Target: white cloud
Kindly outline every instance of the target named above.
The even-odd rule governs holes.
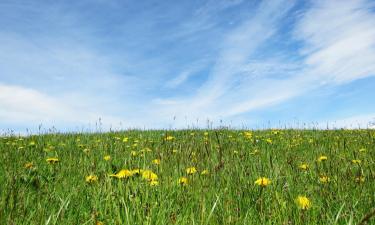
[[[284,62],[287,66],[290,61],[280,61],[269,57],[268,62],[276,66],[273,70],[279,70],[283,76],[262,76],[264,71],[257,69],[251,70],[251,61],[256,55],[256,50],[262,46],[267,45],[267,40],[271,39],[277,31],[279,23],[293,5],[293,2],[275,1],[265,1],[259,7],[253,17],[229,33],[220,47],[222,50],[218,56],[214,67],[207,82],[203,84],[193,98],[175,99],[162,112],[161,117],[175,115],[182,117],[187,116],[193,120],[195,118],[217,120],[221,118],[230,118],[239,114],[267,107],[281,103],[326,85],[338,85],[358,79],[375,75],[375,17],[366,1],[314,1],[311,7],[300,18],[295,28],[294,37],[303,43],[301,51],[302,59],[289,68],[281,66]]]

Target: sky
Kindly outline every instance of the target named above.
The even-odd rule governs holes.
[[[49,1],[33,0],[0,0],[0,131],[5,132],[20,132],[51,128],[61,131],[93,130],[97,129],[110,130],[134,128],[145,129],[173,129],[215,127],[224,126],[253,129],[292,127],[297,128],[361,128],[375,127],[375,2],[362,0],[314,0],[310,1],[290,0],[198,0],[164,1],[112,0]]]

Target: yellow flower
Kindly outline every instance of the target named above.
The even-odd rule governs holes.
[[[141,174],[143,170],[141,169],[134,169],[131,171],[133,175],[140,175]]]
[[[352,162],[354,164],[361,164],[361,160],[357,159],[353,159]]]
[[[271,140],[273,139],[267,138],[266,141],[267,143],[272,144],[273,141]]]
[[[317,161],[320,162],[325,161],[329,158],[328,157],[323,155],[319,157]]]
[[[125,169],[123,169],[118,172],[118,173],[110,175],[110,177],[115,177],[119,179],[128,178],[132,176],[133,175],[132,171]]]
[[[359,183],[364,183],[365,181],[365,177],[361,175],[362,176],[357,176],[355,179],[356,182]]]
[[[136,155],[137,157],[137,152],[135,151],[131,151],[131,156],[135,157]]]
[[[305,196],[298,196],[296,200],[296,202],[300,209],[301,208],[302,210],[306,210],[310,208],[311,207],[311,203],[309,199]]]
[[[158,178],[157,174],[156,174],[150,170],[143,170],[142,173],[142,178],[146,180],[151,181],[158,180]]]
[[[87,175],[85,179],[87,183],[92,183],[97,182],[98,178],[97,176],[93,175],[89,175],[88,177]]]
[[[24,164],[24,168],[28,169],[32,169],[34,166],[35,165],[31,162],[26,163]]]
[[[202,175],[208,175],[209,173],[210,172],[206,169],[202,171],[201,174]]]
[[[235,154],[238,154],[238,151],[237,150],[233,150],[234,155]]]
[[[304,163],[299,166],[300,169],[305,171],[309,169],[309,168],[308,164]]]
[[[150,182],[150,186],[158,186],[159,184],[160,183],[156,180],[151,180]]]
[[[124,144],[126,142],[128,142],[128,137],[124,137],[123,140]]]
[[[204,132],[204,136],[208,136],[209,133],[208,132]]]
[[[32,140],[29,144],[30,147],[32,147],[36,146],[36,143],[33,141]]]
[[[246,131],[245,133],[244,131],[244,136],[249,139],[252,137],[252,132],[248,131]]]
[[[268,186],[271,182],[271,180],[265,177],[262,177],[258,178],[255,182],[255,184],[259,185],[257,186],[261,186],[263,187]]]
[[[152,163],[156,165],[160,165],[160,161],[162,160],[159,159],[156,159],[152,160]]]
[[[96,225],[104,225],[104,223],[99,221],[98,222],[97,220]]]
[[[111,157],[110,155],[106,155],[105,157],[104,155],[104,160],[107,161],[108,161],[112,158]]]
[[[326,183],[330,182],[330,178],[327,176],[322,175],[319,177],[319,181],[322,183]]]
[[[59,162],[59,159],[57,158],[47,158],[46,161],[47,163],[52,164]]]
[[[195,167],[190,167],[186,169],[186,173],[189,175],[195,174],[197,171]]]
[[[171,141],[175,139],[173,136],[168,135],[168,136],[165,137],[166,142],[167,141]]]
[[[177,153],[179,151],[175,149],[174,150],[173,148],[172,153]]]
[[[182,177],[178,179],[178,184],[184,186],[186,186],[188,183],[188,178],[184,177]]]

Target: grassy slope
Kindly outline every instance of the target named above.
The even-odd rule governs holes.
[[[210,131],[205,136],[204,131],[187,131],[132,131],[117,133],[93,134],[51,134],[22,138],[14,137],[0,138],[0,224],[73,224],[95,224],[100,221],[104,224],[261,224],[333,224],[335,220],[339,224],[356,223],[375,206],[375,131],[366,130],[356,131],[302,131],[294,130],[272,131],[255,131],[246,136],[243,131],[220,130]],[[140,177],[133,177],[120,180],[107,175],[123,169],[150,169],[158,175],[159,186],[152,186]],[[295,202],[298,195],[306,195],[312,203],[310,210],[300,210]],[[255,185],[253,181],[262,176],[271,178],[271,184],[264,188]],[[98,181],[91,184],[85,182],[85,177],[91,174],[98,176]],[[177,184],[178,179],[185,175],[190,183],[184,187]],[[198,171],[195,175],[186,175],[186,167],[196,167]],[[45,160],[49,157],[57,157],[59,162],[50,166]],[[329,176],[330,180],[326,185],[318,181],[321,175]],[[310,169],[305,172],[298,167],[302,163],[307,163]],[[316,159],[322,155],[328,156],[328,160],[320,163]],[[361,184],[355,181],[357,176],[362,176],[366,179]],[[34,166],[30,169],[23,168],[26,162],[32,162]],[[209,175],[199,175],[204,168],[209,170]],[[161,159],[160,165],[153,164],[152,159]],[[360,165],[352,163],[353,159],[361,159]],[[106,155],[110,155],[112,160],[106,161],[102,158]],[[167,134],[176,139],[165,141]],[[133,150],[138,156],[131,156]],[[124,143],[124,136],[129,139]]]

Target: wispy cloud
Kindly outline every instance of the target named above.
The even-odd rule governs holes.
[[[232,121],[240,125],[244,123],[254,124],[250,114],[260,110],[269,110],[282,103],[289,103],[314,91],[346,84],[375,75],[375,16],[373,3],[366,1],[315,1],[307,2],[274,0],[257,2],[223,0],[219,1],[191,1],[178,4],[171,2],[157,2],[150,4],[140,2],[96,1],[92,4],[86,1],[69,4],[60,3],[48,4],[37,1],[30,3],[19,1],[7,1],[0,3],[0,25],[4,28],[0,33],[0,119],[10,121],[6,124],[22,124],[26,127],[38,123],[58,124],[71,123],[84,124],[100,118],[107,118],[108,123],[117,124],[121,122],[124,126],[156,128],[168,127],[172,124],[178,127],[194,124],[206,125],[206,119]],[[256,117],[265,121],[270,118]],[[316,121],[322,121],[317,115]]]

